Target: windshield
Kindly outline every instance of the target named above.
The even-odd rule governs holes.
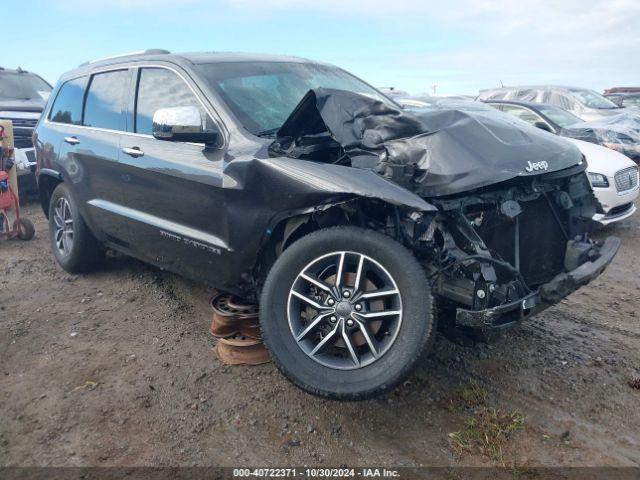
[[[548,106],[540,106],[538,108],[540,112],[560,127],[564,128],[570,125],[578,123],[584,121],[579,118],[568,112],[559,108]]]
[[[12,100],[30,100],[34,99],[46,101],[51,91],[51,87],[43,80],[35,75],[20,73],[4,73],[0,72],[0,98]]]
[[[231,63],[214,63],[197,65],[210,85],[221,97],[246,129],[256,135],[272,135],[279,129],[308,91],[320,87],[344,90],[363,94],[397,107],[394,103],[379,92],[362,81],[338,68],[310,63],[278,62],[235,62]]]
[[[608,99],[603,96],[592,90],[586,89],[568,89],[573,95],[579,99],[579,101],[588,107],[598,109],[609,109],[620,108],[614,103]]]

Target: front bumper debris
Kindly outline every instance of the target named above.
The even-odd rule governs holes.
[[[460,326],[483,330],[488,330],[508,328],[556,303],[601,274],[614,258],[620,246],[620,239],[609,235],[600,249],[600,256],[593,261],[586,262],[570,272],[560,274],[547,283],[539,287],[539,289],[513,302],[495,307],[482,310],[469,310],[458,308],[456,312],[456,324]]]

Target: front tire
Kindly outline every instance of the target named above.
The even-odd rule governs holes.
[[[51,196],[49,212],[49,223],[50,243],[55,259],[63,269],[71,273],[80,273],[88,271],[93,268],[102,255],[101,246],[89,230],[80,213],[76,202],[65,184],[61,183],[56,187]]]
[[[411,373],[435,332],[430,288],[422,268],[407,249],[390,238],[374,231],[351,227],[334,227],[314,232],[297,241],[280,256],[269,273],[261,295],[260,318],[263,340],[275,363],[288,379],[301,388],[315,395],[344,400],[357,400],[375,396],[393,388]]]

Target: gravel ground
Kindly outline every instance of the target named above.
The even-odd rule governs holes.
[[[359,466],[376,465],[416,466],[425,465],[640,465],[640,391],[629,386],[630,379],[640,376],[640,325],[637,312],[640,256],[638,215],[602,232],[622,237],[623,248],[605,274],[558,305],[492,343],[468,348],[439,337],[432,353],[402,387],[383,397],[360,403],[338,403],[312,397],[289,384],[271,364],[254,367],[222,365],[213,352],[208,301],[213,293],[205,287],[122,256],[114,256],[97,272],[84,276],[68,275],[55,264],[49,251],[46,221],[37,204],[30,204],[23,210],[36,223],[37,235],[32,242],[0,242],[0,465],[75,466],[202,465],[246,466],[339,465]]]

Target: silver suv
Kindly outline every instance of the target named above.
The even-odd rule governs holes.
[[[585,121],[589,121],[621,113],[624,109],[593,90],[577,87],[546,85],[540,86],[517,86],[480,90],[478,99],[485,101],[490,100],[514,100],[550,104],[572,113]]]

